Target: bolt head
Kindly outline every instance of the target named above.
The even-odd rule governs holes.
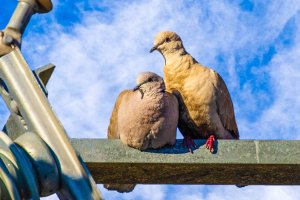
[[[12,44],[14,40],[12,36],[8,35],[4,35],[4,37],[2,39],[3,43],[7,45],[8,45]]]

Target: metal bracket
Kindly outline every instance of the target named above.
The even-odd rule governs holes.
[[[15,102],[11,100],[9,96],[8,89],[3,80],[0,80],[0,92],[3,98],[7,105],[11,105],[9,108],[11,112],[11,113],[2,131],[6,133],[12,140],[14,140],[28,130],[27,126],[22,116],[18,110]],[[48,64],[44,66],[32,71],[40,87],[46,96],[48,96],[48,92],[46,88],[46,86],[55,68],[56,67],[52,64]]]

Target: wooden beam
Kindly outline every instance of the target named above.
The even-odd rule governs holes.
[[[189,153],[186,148],[182,148],[182,140],[177,140],[176,146],[167,147],[157,150],[140,151],[123,145],[119,140],[93,139],[71,139],[72,145],[80,154],[97,183],[128,183],[151,184],[232,184],[255,185],[300,185],[300,141],[274,140],[218,140],[215,144],[216,148],[214,154],[209,153],[204,146],[205,140],[195,140],[198,147],[193,154]]]

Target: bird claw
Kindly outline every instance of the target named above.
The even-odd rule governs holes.
[[[187,147],[189,151],[189,152],[193,153],[193,148],[196,148],[196,145],[194,141],[189,137],[184,137],[183,143],[183,147]]]
[[[214,135],[211,135],[207,140],[205,146],[206,144],[206,147],[212,154],[214,150],[214,143],[215,139]]]

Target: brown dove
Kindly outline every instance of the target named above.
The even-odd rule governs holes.
[[[179,104],[179,118],[178,127],[184,138],[184,145],[186,145],[192,153],[192,146],[196,147],[192,139],[208,139],[205,146],[213,153],[213,144],[215,139],[239,139],[239,134],[235,118],[233,104],[228,90],[221,76],[215,71],[198,63],[184,48],[181,38],[174,32],[159,32],[155,38],[154,45],[150,52],[157,50],[163,55],[165,62],[164,71],[164,75],[166,87],[166,91],[173,93],[177,97]]]
[[[178,102],[175,96],[165,91],[165,85],[163,79],[155,73],[149,72],[145,72],[138,75],[137,80],[137,86],[132,90],[126,90],[120,93],[115,104],[111,117],[108,129],[108,139],[121,139],[122,143],[134,148],[141,150],[152,148],[154,149],[162,147],[166,145],[174,145],[176,142],[176,131],[179,115]],[[111,190],[116,190],[120,192],[129,192],[134,189],[135,185],[131,184],[122,185],[116,184],[107,184],[103,186]]]

